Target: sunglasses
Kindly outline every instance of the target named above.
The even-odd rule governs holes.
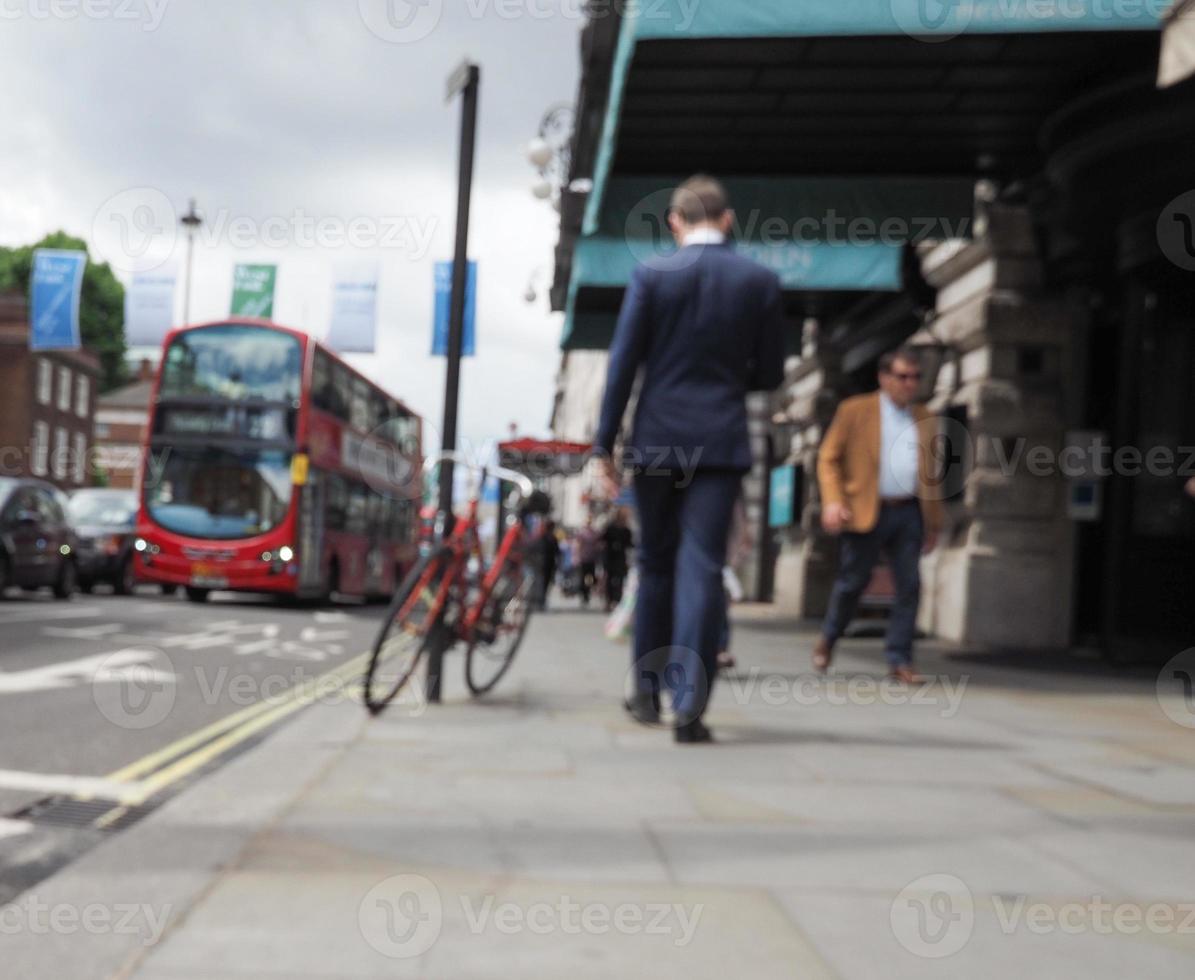
[[[922,376],[920,372],[888,372],[891,377],[903,382],[916,381],[920,381]]]

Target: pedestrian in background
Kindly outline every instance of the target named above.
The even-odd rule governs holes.
[[[596,580],[597,563],[600,547],[599,534],[594,526],[592,516],[587,516],[584,524],[577,532],[574,538],[576,550],[576,559],[579,571],[579,587],[583,606],[588,607]]]
[[[537,606],[542,611],[546,610],[550,590],[555,579],[561,551],[556,531],[556,522],[549,517],[543,523],[540,531],[535,540],[540,576],[538,585]]]
[[[622,508],[617,508],[611,518],[602,535],[601,544],[601,555],[603,572],[605,608],[607,612],[611,611],[622,599],[624,585],[628,569],[630,551],[633,546],[633,534],[627,525],[625,513]]]
[[[887,556],[897,588],[887,630],[885,654],[891,677],[910,684],[919,679],[912,667],[914,633],[920,594],[920,555],[934,549],[941,524],[941,506],[933,474],[931,441],[935,432],[929,411],[914,402],[921,380],[920,360],[915,349],[904,347],[881,356],[879,367],[879,391],[847,399],[839,406],[818,454],[818,473],[824,530],[840,537],[839,567],[822,630],[813,650],[813,665],[820,673],[829,669],[835,643],[846,630],[881,553]]]
[[[732,512],[744,474],[753,465],[745,399],[749,391],[775,389],[783,378],[785,324],[782,293],[776,274],[736,252],[728,241],[734,218],[723,186],[711,177],[696,176],[679,185],[672,197],[668,220],[678,251],[638,267],[631,277],[613,339],[595,449],[602,455],[607,493],[615,500],[622,487],[618,464],[611,456],[636,375],[644,369],[632,432],[625,448],[639,512],[638,587],[633,646],[634,687],[625,706],[641,722],[659,720],[659,694],[665,683],[671,689],[679,742],[706,742],[712,737],[702,721],[715,675],[717,646],[725,609],[722,576]],[[666,668],[655,661],[666,653]]]

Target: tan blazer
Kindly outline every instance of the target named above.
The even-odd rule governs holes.
[[[879,483],[881,424],[879,391],[849,398],[840,404],[819,450],[817,470],[823,508],[827,504],[846,504],[852,514],[845,530],[863,533],[873,530],[878,520],[880,500]],[[918,495],[927,532],[937,532],[941,526],[940,482],[935,477],[932,440],[937,431],[936,421],[924,406],[914,404],[911,408],[919,430],[920,464]]]

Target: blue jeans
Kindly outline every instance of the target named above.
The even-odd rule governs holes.
[[[924,535],[922,514],[918,503],[914,500],[897,504],[882,504],[875,528],[865,533],[844,532],[841,536],[839,566],[822,629],[823,635],[831,645],[844,633],[854,615],[860,597],[867,585],[881,553],[885,554],[891,567],[896,587],[896,594],[887,629],[885,655],[890,667],[911,665],[914,634],[920,595],[920,558]]]

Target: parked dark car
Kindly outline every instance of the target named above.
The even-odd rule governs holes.
[[[136,583],[132,554],[138,505],[136,492],[129,490],[91,488],[75,491],[70,497],[67,514],[77,538],[79,588],[88,593],[98,583],[110,583],[118,594],[126,595],[131,593]]]
[[[11,584],[30,590],[50,586],[59,598],[69,598],[77,589],[76,539],[65,515],[66,497],[51,485],[37,480],[0,477],[0,597]]]

